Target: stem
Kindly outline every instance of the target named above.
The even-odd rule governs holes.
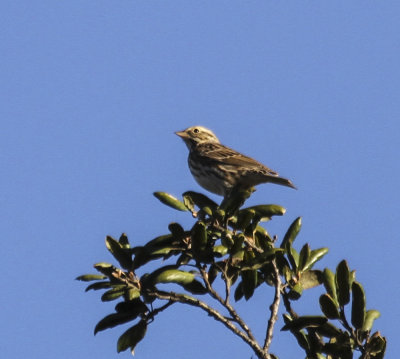
[[[216,310],[208,305],[204,302],[196,298],[187,295],[163,291],[155,290],[147,293],[147,294],[155,297],[162,300],[168,300],[172,302],[177,302],[194,306],[200,308],[208,313],[212,317],[216,320],[220,322],[236,335],[245,341],[253,350],[260,359],[267,359],[262,349],[255,340],[251,338],[238,328],[229,320]]]
[[[199,269],[207,289],[211,296],[219,302],[223,307],[227,309],[227,310],[234,320],[235,322],[239,324],[242,329],[246,332],[248,336],[252,341],[256,342],[256,340],[252,333],[250,329],[243,320],[237,313],[233,307],[229,304],[229,302],[228,298],[224,301],[219,295],[212,287],[208,280],[207,275],[207,274],[203,268],[199,265],[198,268]]]
[[[271,345],[273,334],[274,327],[276,322],[278,318],[277,314],[279,309],[281,292],[282,283],[276,263],[275,258],[272,262],[273,267],[275,276],[275,294],[273,302],[270,307],[271,313],[268,323],[264,344],[263,348],[265,353],[268,354],[270,345]]]

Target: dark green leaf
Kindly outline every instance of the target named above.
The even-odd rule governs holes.
[[[138,316],[134,314],[136,313],[116,313],[108,315],[98,322],[94,330],[95,335],[100,331],[114,327],[128,322],[136,318]]]
[[[299,281],[303,289],[309,289],[315,287],[319,285],[323,282],[323,275],[321,271],[317,270],[309,270],[301,273]]]
[[[298,271],[299,261],[299,254],[291,245],[288,249],[287,254],[288,259],[291,265],[293,271],[296,272]]]
[[[131,269],[132,265],[132,261],[131,256],[128,251],[124,248],[122,246],[119,242],[110,236],[107,236],[105,242],[106,242],[106,246],[107,248],[117,261],[118,261],[122,268],[129,270]]]
[[[106,279],[107,277],[103,275],[91,274],[85,274],[87,275],[82,275],[77,277],[76,280],[88,282],[88,281],[101,280]]]
[[[334,338],[339,336],[343,334],[342,331],[329,322],[328,322],[317,328],[315,328],[315,331],[320,335],[329,338]]]
[[[119,242],[123,248],[127,249],[130,248],[130,243],[129,243],[127,235],[124,233],[122,233],[119,239]]]
[[[334,301],[337,305],[338,304],[337,297],[337,293],[334,273],[329,269],[325,267],[323,274],[323,283],[325,288],[327,292]]]
[[[192,191],[188,191],[183,194],[183,198],[185,199],[186,198],[191,200],[199,209],[204,209],[202,208],[206,207],[210,208],[213,212],[217,209],[218,205],[212,200],[203,194],[196,192]]]
[[[149,311],[147,307],[143,302],[141,299],[135,299],[131,301],[125,301],[118,303],[115,307],[116,312],[121,313],[128,313],[135,314],[137,318],[138,314],[143,314]]]
[[[309,259],[311,252],[311,251],[309,246],[307,242],[302,248],[299,255],[299,261],[298,270],[301,271],[303,270],[309,260]]]
[[[336,272],[336,286],[338,290],[338,300],[340,305],[343,306],[349,303],[350,299],[350,271],[347,263],[344,259],[343,261],[341,261],[337,267]]]
[[[293,242],[297,236],[301,228],[302,222],[302,221],[301,217],[298,217],[291,225],[285,235],[280,247],[284,249],[287,249],[291,247]]]
[[[301,283],[297,282],[293,287],[291,287],[289,292],[288,293],[288,297],[292,300],[297,300],[301,297],[303,290],[303,286],[302,288]]]
[[[327,294],[324,294],[320,296],[319,301],[321,309],[325,316],[330,319],[336,319],[340,318],[340,315],[337,307],[336,304],[332,298]]]
[[[306,271],[312,268],[314,264],[322,258],[329,250],[328,248],[319,248],[321,249],[312,250],[308,257],[308,259],[301,270]]]
[[[177,210],[182,211],[188,211],[188,209],[183,202],[182,202],[175,197],[165,192],[154,192],[153,195],[163,203]]]
[[[361,284],[357,282],[352,282],[352,304],[351,321],[353,325],[356,329],[361,329],[364,324],[366,313],[366,300],[364,290]]]
[[[101,262],[96,264],[95,263],[94,267],[96,270],[109,277],[115,272],[116,268],[111,264],[103,262]]]
[[[366,313],[364,324],[362,328],[362,331],[370,331],[372,328],[373,324],[375,320],[376,319],[380,317],[380,312],[376,310],[368,310]]]
[[[111,301],[116,299],[120,297],[125,294],[125,289],[115,288],[109,290],[102,295],[101,299],[103,302],[107,301]]]
[[[173,235],[175,239],[181,240],[184,237],[185,233],[185,232],[182,226],[179,223],[171,222],[168,227],[170,231]]]
[[[138,342],[139,342],[144,338],[147,328],[147,322],[143,319],[137,323],[137,324],[130,328],[122,334],[118,340],[117,347],[117,352],[119,353],[128,349],[130,347],[132,354],[134,354],[134,350]]]
[[[193,281],[187,284],[182,285],[183,288],[189,292],[193,294],[205,294],[207,293],[207,289],[198,281],[197,280],[193,280]]]
[[[298,331],[305,328],[313,328],[321,326],[327,322],[327,318],[326,318],[322,316],[303,316],[292,320],[291,322],[286,323],[282,329],[280,330],[284,331],[289,330],[293,330]]]
[[[269,219],[273,216],[277,215],[281,216],[286,213],[286,209],[283,207],[278,205],[270,204],[268,205],[258,205],[249,207],[242,210],[253,210],[261,220]]]
[[[112,284],[108,281],[102,281],[104,282],[99,282],[93,283],[86,288],[85,290],[86,292],[90,290],[95,290],[104,289],[112,287]]]

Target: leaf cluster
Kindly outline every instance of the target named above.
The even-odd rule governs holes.
[[[287,311],[284,315],[285,326],[281,329],[291,331],[308,358],[353,358],[353,351],[361,352],[361,358],[383,358],[386,342],[379,332],[370,335],[373,322],[380,314],[374,310],[366,311],[364,291],[345,261],[339,263],[335,274],[328,269],[323,270],[313,269],[315,264],[328,252],[327,248],[311,249],[307,243],[298,251],[292,246],[301,228],[301,217],[297,218],[288,229],[279,246],[275,236],[271,236],[262,224],[286,212],[285,208],[272,204],[243,207],[246,200],[252,193],[252,189],[235,191],[219,205],[203,194],[195,192],[185,192],[180,200],[165,192],[154,192],[155,197],[168,206],[191,214],[195,219],[193,226],[186,230],[179,223],[171,223],[166,234],[157,237],[140,246],[131,246],[126,235],[122,234],[118,240],[107,235],[106,247],[119,264],[119,268],[109,263],[98,263],[93,266],[100,274],[87,274],[76,278],[82,281],[94,281],[85,290],[106,290],[101,296],[102,301],[120,300],[115,307],[115,312],[106,316],[97,323],[94,333],[130,322],[135,323],[120,336],[117,345],[118,352],[130,349],[133,353],[136,346],[144,337],[148,327],[155,319],[157,315],[175,303],[187,304],[198,307],[223,324],[248,344],[259,358],[278,358],[268,352],[279,304],[281,297]],[[264,284],[275,288],[275,295],[272,305],[264,345],[259,344],[249,328],[231,304],[231,300],[250,300],[256,291]],[[292,303],[301,298],[303,291],[320,285],[324,285],[327,293],[320,296],[321,316],[300,316],[292,309]],[[209,296],[223,307],[224,314],[202,301],[203,296]],[[155,263],[156,269],[138,276],[138,268],[144,269],[148,263]],[[345,309],[351,298],[351,326],[346,318]],[[217,280],[223,283],[224,291],[219,294],[214,285]],[[342,327],[334,326],[332,320],[337,321]]]

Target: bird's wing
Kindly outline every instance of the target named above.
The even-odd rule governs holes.
[[[278,173],[274,171],[257,161],[234,150],[230,148],[220,144],[207,143],[203,145],[203,147],[200,152],[204,156],[211,160],[216,164],[219,164],[232,167],[244,167],[251,171],[252,170],[263,172],[266,174],[274,176],[278,176]]]

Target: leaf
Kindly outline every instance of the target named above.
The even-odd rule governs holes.
[[[112,287],[112,284],[108,281],[101,281],[103,282],[99,282],[93,283],[86,288],[85,291],[86,292],[90,290],[97,290],[104,289]]]
[[[243,209],[241,210],[240,210],[238,215],[237,217],[237,221],[233,226],[238,229],[244,230],[250,223],[253,219],[256,214],[255,210],[249,209]]]
[[[312,268],[314,264],[325,256],[325,254],[330,250],[327,248],[319,248],[321,249],[312,250],[308,257],[308,258],[302,269],[304,271],[306,271]]]
[[[165,269],[163,270],[157,270],[150,275],[152,284],[163,283],[175,283],[183,285],[191,283],[195,278],[195,274],[189,272],[183,271],[176,269]]]
[[[301,273],[299,280],[300,283],[305,290],[308,289],[315,287],[321,284],[323,280],[323,276],[321,271],[317,270],[309,270]]]
[[[302,248],[299,254],[299,261],[298,270],[300,271],[304,270],[303,269],[306,265],[309,259],[311,252],[310,247],[307,242]]]
[[[193,281],[187,284],[181,286],[184,288],[184,289],[193,294],[205,294],[207,293],[207,289],[203,286],[203,284],[196,280],[193,280]]]
[[[350,299],[350,271],[347,262],[343,259],[338,265],[336,271],[336,286],[338,290],[338,300],[340,305],[343,306],[349,303]]]
[[[200,221],[196,222],[191,231],[191,237],[193,256],[198,260],[206,260],[207,255],[211,254],[213,252],[207,253],[207,248],[208,240],[207,236],[206,227],[204,223]]]
[[[214,246],[213,248],[213,252],[219,256],[221,257],[227,254],[228,252],[228,248],[226,246],[222,245],[217,245],[219,246]]]
[[[298,217],[291,225],[285,235],[280,247],[284,249],[287,249],[291,247],[301,228],[302,222],[302,218]]]
[[[232,216],[244,203],[250,196],[253,191],[254,193],[255,188],[245,189],[240,189],[234,188],[231,192],[229,196],[225,197],[220,206],[221,209],[225,211],[225,215],[228,217]]]
[[[301,296],[303,291],[303,287],[302,287],[301,283],[297,282],[294,286],[290,288],[290,290],[288,293],[288,297],[292,300],[298,300]]]
[[[107,277],[103,275],[91,274],[85,274],[87,275],[82,275],[75,278],[76,280],[88,282],[88,281],[101,280],[106,279]]]
[[[127,235],[124,233],[122,233],[119,239],[120,240],[118,240],[122,247],[122,248],[129,249],[130,247],[130,243],[129,243]]]
[[[366,313],[366,300],[364,290],[361,284],[357,282],[352,282],[352,304],[351,321],[353,325],[356,329],[361,329],[364,324]]]
[[[169,224],[168,228],[174,237],[175,238],[179,240],[180,240],[184,237],[185,233],[185,232],[182,226],[178,223],[173,222]]]
[[[101,262],[100,263],[96,263],[94,266],[95,269],[108,277],[112,276],[112,274],[116,271],[116,267],[109,263]]]
[[[147,324],[146,320],[141,319],[137,324],[130,328],[122,334],[118,340],[117,345],[117,352],[119,353],[128,349],[130,347],[132,354],[134,354],[134,350],[136,346],[144,337],[146,333],[147,328]]]
[[[299,253],[291,246],[290,246],[288,251],[287,254],[288,259],[291,265],[293,271],[296,272],[298,271],[299,261]]]
[[[268,220],[273,216],[279,215],[280,216],[284,215],[286,213],[286,209],[283,207],[278,205],[270,204],[268,205],[257,205],[249,207],[244,209],[239,212],[246,210],[250,210],[255,211],[255,212],[262,222],[263,219],[264,220]]]
[[[173,208],[180,211],[188,211],[188,209],[183,202],[182,202],[175,197],[165,192],[155,192],[152,194],[164,204]]]
[[[120,297],[125,294],[125,289],[115,288],[114,288],[105,292],[101,297],[101,301],[105,302],[114,300]]]
[[[327,292],[334,301],[337,305],[338,304],[337,297],[337,293],[334,273],[329,269],[325,267],[323,274],[323,283],[325,288]]]
[[[327,318],[326,318],[322,316],[304,316],[294,319],[287,323],[282,327],[281,331],[285,331],[290,330],[298,331],[305,328],[315,328],[321,326],[327,322]]]
[[[122,268],[129,270],[132,268],[132,260],[131,256],[127,251],[119,242],[110,236],[107,236],[105,242],[106,242],[106,246],[107,248],[117,261],[118,261]]]
[[[320,335],[329,338],[334,338],[342,335],[343,333],[340,329],[336,327],[332,324],[330,322],[326,322],[326,323],[322,325],[317,328],[315,328],[315,331]]]
[[[124,312],[126,313],[115,313],[108,315],[98,322],[94,330],[94,335],[95,335],[100,331],[114,327],[128,322],[136,318],[138,314],[134,313]]]
[[[245,299],[247,300],[251,298],[253,294],[257,284],[257,271],[255,270],[246,270],[241,272],[242,284],[242,288],[244,295]]]
[[[340,315],[337,307],[336,304],[332,298],[327,294],[322,294],[319,299],[320,307],[325,316],[329,319],[336,319],[340,318]]]
[[[376,310],[368,310],[366,313],[364,323],[362,327],[362,331],[370,331],[372,327],[375,320],[380,317],[380,312]]]
[[[198,208],[203,209],[207,206],[213,213],[218,207],[218,205],[212,200],[203,194],[196,192],[192,191],[188,191],[183,194],[184,201],[193,202]]]

